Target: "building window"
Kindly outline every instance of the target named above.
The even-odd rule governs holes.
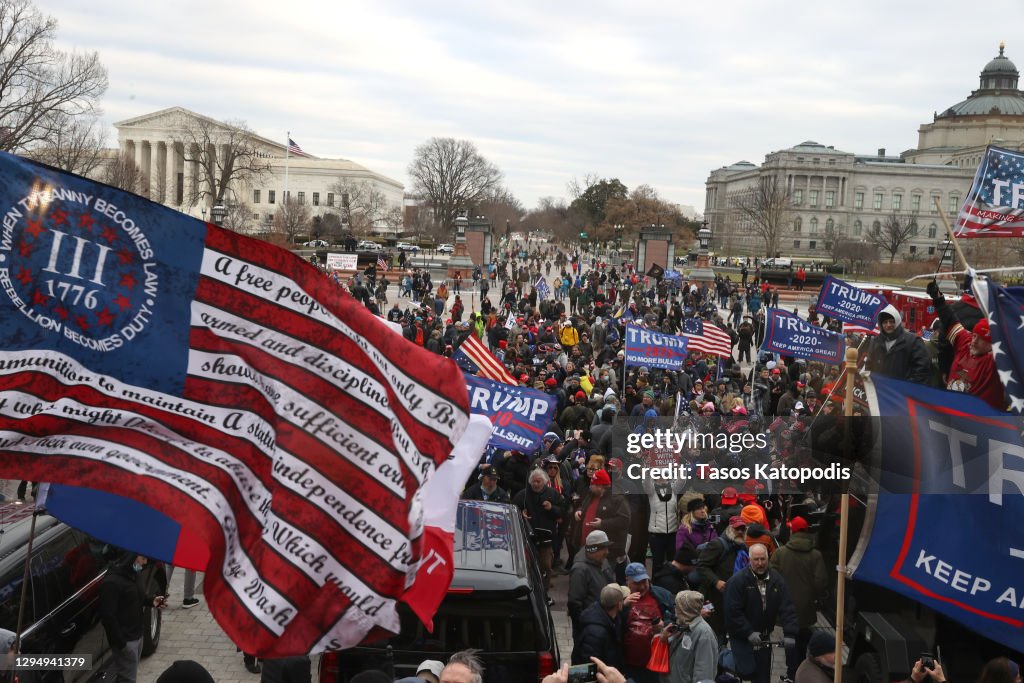
[[[799,240],[794,240],[793,245],[794,249],[799,249],[801,245],[801,241]]]
[[[935,248],[934,246],[930,246],[929,248],[928,246],[928,254],[929,256],[933,256],[935,252]]]
[[[919,212],[920,210],[921,199],[921,195],[915,193],[912,197],[911,210],[914,212]]]
[[[863,209],[864,199],[864,192],[855,192],[855,209]]]
[[[826,191],[825,196],[825,207],[833,207],[835,198],[835,191]]]
[[[332,192],[328,192],[327,195],[327,206],[332,207],[334,206],[334,193]]]
[[[801,205],[803,197],[803,189],[795,189],[793,192],[793,205]]]
[[[297,194],[297,200],[298,204],[304,205],[305,203],[305,192],[300,190]]]
[[[883,195],[882,193],[874,193],[874,199],[873,208],[876,210],[881,210],[882,207]]]
[[[283,203],[287,204],[289,202],[291,194],[291,191],[285,190],[287,191],[283,191],[282,195],[283,199]]]
[[[799,216],[794,221],[794,233],[800,234],[802,230],[802,220]]]
[[[919,227],[915,220],[914,222],[912,222],[910,227],[911,229],[911,235],[915,237],[918,236],[919,231]]]
[[[276,191],[274,190],[268,190],[268,196],[267,196],[269,205],[270,204],[275,204],[276,196]]]
[[[879,220],[874,220],[872,227],[874,235],[879,235],[881,231],[881,224]]]
[[[808,248],[813,251],[816,247],[816,242],[815,240],[810,240]]]
[[[935,223],[933,223],[929,226],[928,233],[928,238],[932,239],[936,238],[937,232],[937,227]]]
[[[253,190],[253,203],[255,204],[259,204],[260,202],[261,197],[260,199],[261,191],[259,190]]]
[[[252,219],[254,220],[258,220],[260,215],[259,213],[255,213],[252,215]]]
[[[930,213],[934,214],[938,213],[937,207],[938,203],[936,200],[938,199],[938,195],[933,195],[930,204]]]
[[[901,210],[902,202],[902,193],[894,193],[892,201],[892,208],[895,212]]]
[[[812,207],[816,207],[818,204],[818,190],[809,190],[809,205]]]
[[[834,220],[830,218],[826,222],[825,228],[826,230],[826,234],[831,234],[834,230]]]
[[[911,254],[915,254],[917,250],[917,249],[916,245],[911,245],[909,248],[909,253]]]
[[[862,220],[857,219],[854,224],[854,228],[853,232],[854,236],[861,237],[863,230]]]
[[[810,234],[817,234],[818,230],[818,219],[814,216],[810,221]]]
[[[313,206],[319,206],[320,200],[320,193],[318,192],[313,192],[312,195],[312,202]]]
[[[960,198],[956,195],[950,195],[949,200],[948,211],[950,214],[954,214],[958,212],[960,207]]]
[[[341,199],[341,204],[344,209],[349,209],[350,205],[349,193],[343,193]]]

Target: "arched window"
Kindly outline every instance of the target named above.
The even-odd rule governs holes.
[[[798,216],[794,221],[794,232],[798,234],[802,232],[802,219]]]
[[[929,227],[928,232],[928,237],[934,239],[937,234],[937,227],[935,223],[931,223]]]
[[[832,233],[834,229],[834,219],[828,218],[825,225],[826,235]]]
[[[880,234],[881,230],[881,224],[879,220],[875,220],[873,223],[872,227],[873,231],[873,234],[878,235]]]
[[[817,234],[818,228],[818,219],[814,216],[810,221],[810,234]]]
[[[853,234],[858,237],[862,235],[863,228],[862,221],[859,219],[855,221],[854,226]]]

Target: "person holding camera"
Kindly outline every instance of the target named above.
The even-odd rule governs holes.
[[[946,680],[944,674],[941,664],[929,655],[923,655],[915,663],[909,679],[903,683],[925,683],[930,677],[931,683],[945,683]]]

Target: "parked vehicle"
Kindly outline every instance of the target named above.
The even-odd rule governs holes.
[[[480,501],[459,501],[454,540],[455,571],[453,581],[433,620],[434,629],[431,634],[403,603],[398,606],[401,623],[400,634],[370,646],[323,654],[320,666],[320,683],[346,683],[355,674],[369,668],[390,668],[393,677],[414,676],[418,664],[425,659],[446,660],[454,652],[468,648],[480,648],[488,683],[520,683],[540,680],[557,669],[559,654],[554,627],[529,531],[519,511],[514,506]],[[388,647],[393,660],[388,661]]]
[[[451,244],[442,244],[437,247],[437,253],[445,253],[450,254],[454,252],[454,246]]]
[[[327,241],[320,239],[309,241],[304,243],[304,246],[308,247],[317,248],[325,248],[329,246]]]
[[[410,243],[404,242],[398,242],[395,248],[405,251],[414,251],[418,250],[418,246]]]
[[[761,264],[762,268],[788,269],[792,269],[793,265],[792,259],[788,257],[777,257],[773,258],[768,258],[763,260]]]
[[[37,516],[30,565],[29,585],[25,595],[21,650],[25,654],[87,654],[92,656],[93,671],[41,672],[33,680],[48,683],[87,681],[109,663],[111,652],[99,615],[99,592],[109,563],[119,552],[43,512]],[[0,537],[4,540],[0,554],[0,628],[16,631],[17,625],[34,505],[0,504]],[[158,648],[161,628],[161,610],[146,608],[144,618],[147,628],[144,634],[142,656],[148,656]],[[137,576],[147,593],[165,593],[167,583],[165,569],[161,563],[151,563]],[[9,681],[9,672],[0,671],[0,681]]]
[[[359,251],[382,251],[383,249],[380,244],[372,241],[367,240],[363,240],[357,243],[356,250]]]

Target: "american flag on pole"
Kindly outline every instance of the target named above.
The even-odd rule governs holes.
[[[472,371],[485,378],[515,386],[518,386],[518,382],[490,352],[475,334],[471,333],[458,348],[453,356],[453,360],[460,361],[467,364]]]
[[[957,219],[954,234],[958,238],[1024,237],[1024,153],[989,146],[983,157],[974,179],[972,187]]]
[[[990,327],[993,358],[999,378],[1010,401],[1010,411],[1018,415],[1024,414],[1024,287],[1003,287],[984,278],[977,277],[972,281],[978,301],[983,304]]]
[[[875,336],[879,335],[879,330],[877,326],[870,329],[864,326],[858,325],[854,323],[850,323],[844,322],[842,325],[842,332],[845,334],[849,333],[864,334]]]
[[[304,151],[301,148],[294,140],[289,137],[288,140],[288,145],[287,149],[289,154],[305,155]]]
[[[377,260],[377,268],[385,272],[389,270],[386,262],[383,256],[379,256]]]
[[[138,500],[189,528],[210,548],[204,593],[217,622],[243,651],[271,658],[353,646],[372,632],[399,630],[396,601],[408,597],[425,554],[444,556],[424,532],[422,490],[468,430],[470,419],[465,382],[457,365],[407,342],[303,260],[286,251],[188,217],[137,196],[6,154],[0,154],[0,316],[0,477],[75,484]],[[430,609],[421,596],[418,603],[422,615]]]
[[[683,319],[683,336],[688,337],[688,352],[699,351],[708,354],[722,356],[730,356],[732,351],[730,335],[710,322],[706,322],[697,317],[688,317]]]

